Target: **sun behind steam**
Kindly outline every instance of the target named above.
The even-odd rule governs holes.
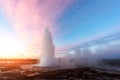
[[[0,40],[0,58],[22,58],[23,56],[22,55],[24,51],[24,46],[20,43],[21,42],[15,39],[16,38],[11,38],[7,36],[8,37],[3,36],[5,37],[1,37]]]

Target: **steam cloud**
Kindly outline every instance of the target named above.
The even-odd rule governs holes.
[[[29,53],[28,57],[39,55],[34,53],[40,53],[39,49],[40,49],[42,34],[43,36],[43,31],[45,27],[49,27],[49,28],[53,35],[55,35],[56,27],[57,27],[56,20],[63,14],[66,9],[74,3],[74,1],[72,0],[0,0],[0,7],[4,13],[8,20],[10,22],[17,33],[19,37],[27,47],[27,52]]]
[[[48,27],[49,27],[49,29],[53,32],[51,33],[55,33],[55,28],[54,26],[56,25],[55,22],[62,14],[68,6],[69,7],[73,2],[73,0],[0,0],[0,3],[1,7],[5,13],[7,17],[8,17],[16,31],[18,32],[18,35],[26,41],[33,39],[35,39],[32,41],[36,41],[40,40],[42,33],[43,28]]]
[[[111,42],[109,43],[107,43],[103,45],[98,44],[99,48],[94,49],[94,51],[88,47],[90,47],[89,45],[86,49],[85,47],[78,49],[74,50],[71,52],[72,51],[64,52],[63,51],[63,56],[59,56],[62,58],[60,60],[61,64],[60,62],[61,67],[72,67],[87,66],[96,66],[101,67],[101,65],[99,65],[99,61],[100,63],[102,59],[119,59],[120,57],[120,53],[119,55],[120,51],[120,44],[117,43],[111,44]]]

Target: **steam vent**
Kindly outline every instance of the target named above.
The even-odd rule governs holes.
[[[51,67],[55,66],[55,61],[56,63],[55,57],[54,53],[55,55],[54,51],[54,47],[52,38],[51,33],[48,28],[45,28],[43,36],[42,44],[41,49],[40,63],[41,68],[42,67]]]

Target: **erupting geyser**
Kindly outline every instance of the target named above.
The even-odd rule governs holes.
[[[54,51],[54,47],[52,37],[50,32],[48,28],[45,28],[43,36],[42,45],[41,43],[42,47],[41,45],[41,51],[40,62],[40,66],[43,67],[51,67],[55,66],[56,61],[55,57],[54,53],[55,55]]]

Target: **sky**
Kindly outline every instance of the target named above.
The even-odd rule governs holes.
[[[45,27],[49,27],[53,37],[54,43],[57,48],[62,48],[70,46],[79,46],[81,43],[90,41],[91,42],[95,40],[103,39],[107,36],[111,36],[118,33],[120,30],[120,0],[0,0],[0,36],[5,36],[13,38],[17,38],[21,39],[24,43],[33,43],[40,44],[41,36],[43,35],[42,32]]]
[[[120,17],[120,1],[118,0],[79,0],[67,10],[64,14],[58,21],[58,23],[60,26],[58,30],[59,35],[58,38],[58,42],[60,39],[61,44],[62,44],[61,40],[63,40],[66,44],[77,43],[81,41],[87,40],[92,38],[99,37],[107,35],[111,35],[109,34],[116,32],[120,30],[120,25],[119,21]]]

